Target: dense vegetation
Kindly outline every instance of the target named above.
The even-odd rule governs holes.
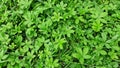
[[[120,0],[0,0],[0,68],[120,68]]]

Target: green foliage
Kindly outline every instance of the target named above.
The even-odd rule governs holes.
[[[119,68],[120,66],[120,6],[120,0],[0,0],[0,68]]]

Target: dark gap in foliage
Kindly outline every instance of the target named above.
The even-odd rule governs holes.
[[[18,57],[20,60],[24,58],[24,56],[18,56]]]
[[[31,10],[35,7],[33,7],[34,1],[35,0],[33,0],[30,5],[28,9],[28,11],[33,11]]]
[[[109,33],[107,33],[107,39],[111,39],[111,34]]]
[[[118,41],[118,45],[120,46],[120,41]]]
[[[39,50],[38,52],[33,54],[34,55],[36,56],[32,59],[31,63],[34,63],[32,65],[33,67],[36,63],[37,65],[37,62],[39,58]]]
[[[107,23],[103,23],[104,26],[102,26],[102,29],[104,29],[109,26],[107,26]],[[103,31],[105,30],[101,30]]]
[[[14,5],[13,0],[10,0],[4,4],[9,7],[7,7],[8,11],[9,9],[10,11],[13,6]],[[11,5],[11,3],[12,3],[12,4]]]
[[[103,46],[103,51],[104,49],[107,53],[111,50],[108,48],[105,47],[107,46]]]
[[[47,14],[43,14],[42,13],[38,14],[38,16],[39,17],[43,18],[43,20],[47,18],[48,17]]]
[[[73,62],[79,63],[79,60],[75,58],[73,58]]]
[[[99,33],[98,32],[94,32],[93,35],[95,38]]]
[[[11,35],[8,36],[11,38],[11,39],[9,43],[10,44],[12,44],[12,41],[13,43],[15,39],[18,34],[17,31],[15,34]]]
[[[23,55],[23,58],[27,56],[27,52],[26,51]]]
[[[44,44],[45,46],[44,42],[41,47],[37,50],[39,50],[38,53],[40,50],[44,50],[45,48]]]
[[[42,17],[43,16],[41,12],[40,14],[39,12],[38,17]]]
[[[66,64],[65,62],[60,60],[59,62],[61,66],[61,68],[63,68],[67,65]]]
[[[91,66],[87,63],[85,63],[84,66],[84,67],[89,68]],[[89,59],[84,59],[85,62]],[[91,62],[91,60],[88,61]]]
[[[54,22],[53,25],[54,27],[52,28],[56,30],[60,27],[59,26],[57,22]],[[57,24],[54,24],[55,23]]]
[[[27,51],[32,52],[32,49],[30,48],[27,49],[29,50]],[[33,44],[29,45],[30,46]]]
[[[81,15],[83,16],[83,19],[88,20],[92,19],[91,18],[92,13],[88,13],[90,12],[86,13],[85,15]]]
[[[33,7],[36,7],[36,4],[40,4],[39,7],[43,7],[43,1],[41,0],[32,0],[31,4],[30,5],[28,10],[31,11],[35,8]]]
[[[108,16],[112,16],[112,14],[116,13],[112,10],[108,10]]]
[[[3,66],[2,68],[7,68],[7,66]]]
[[[118,64],[118,67],[120,67],[120,61]]]
[[[71,34],[71,37],[75,39],[71,39],[76,41],[74,42],[78,43],[80,40],[76,37],[74,37],[78,34],[75,33]],[[69,38],[68,37],[68,39],[69,39]]]
[[[62,0],[57,1],[59,0],[54,0],[55,2],[55,4],[59,4]],[[63,2],[64,2],[64,1],[63,0]]]
[[[8,48],[5,54],[9,54],[9,53],[13,52],[14,49],[12,50]]]
[[[14,39],[12,39],[11,41],[10,39],[9,45],[11,45],[12,44]]]
[[[21,34],[22,34],[23,40],[21,41],[25,41],[27,37],[26,38],[26,33],[25,32],[27,31],[23,30]]]
[[[51,18],[53,14],[54,10],[51,8],[49,8],[43,11],[43,14],[44,12],[47,16],[46,19],[47,17]],[[49,11],[49,12],[48,13],[48,11]]]
[[[13,23],[13,26],[20,26],[18,25],[22,23],[21,22],[22,18],[20,16],[16,15],[17,16],[11,16],[11,17],[15,18],[10,21]]]

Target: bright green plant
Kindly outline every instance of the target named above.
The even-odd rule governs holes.
[[[120,66],[120,6],[120,0],[0,0],[0,68],[119,68]]]

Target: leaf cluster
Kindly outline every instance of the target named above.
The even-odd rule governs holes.
[[[120,66],[120,6],[120,1],[118,0],[0,0],[0,68],[119,68]]]

